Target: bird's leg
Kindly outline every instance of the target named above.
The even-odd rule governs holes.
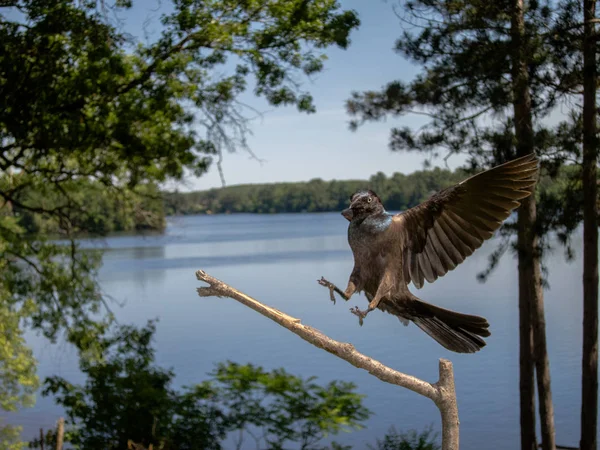
[[[353,294],[356,290],[356,287],[352,281],[349,281],[348,286],[345,291],[343,291],[335,285],[327,280],[322,276],[321,279],[317,280],[319,284],[323,286],[328,288],[330,292],[330,297],[331,301],[335,304],[335,297],[334,292],[341,296],[344,300],[348,301]]]
[[[375,295],[370,302],[368,307],[365,311],[361,310],[356,305],[354,308],[350,308],[351,313],[359,317],[359,325],[362,326],[364,318],[372,311],[376,309],[382,299],[387,295],[388,295],[393,285],[393,275],[387,271],[379,285],[379,286]]]
[[[375,297],[371,301],[367,309],[363,311],[356,306],[354,308],[350,308],[351,313],[359,317],[359,325],[362,327],[364,318],[366,318],[367,314],[372,311],[377,307],[384,295],[380,295],[379,290]]]

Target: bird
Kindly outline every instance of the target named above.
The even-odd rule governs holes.
[[[377,194],[369,189],[360,190],[351,195],[349,207],[340,212],[348,222],[348,242],[354,256],[354,265],[344,292],[322,276],[318,283],[330,289],[330,298],[335,303],[334,291],[347,301],[356,293],[364,292],[369,302],[368,310],[362,311],[357,307],[349,309],[359,317],[360,326],[368,313],[376,308],[396,316],[405,326],[412,322],[446,349],[458,353],[475,353],[486,345],[484,338],[491,335],[487,318],[461,313],[425,302],[413,294],[407,286],[411,283],[420,290],[426,281],[431,283],[453,270],[495,233],[522,201],[534,192],[538,176],[538,160],[533,153],[509,161],[478,173],[454,185],[439,191],[420,204],[397,214],[388,213]]]

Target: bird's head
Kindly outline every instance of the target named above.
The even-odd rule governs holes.
[[[378,214],[384,211],[384,208],[379,198],[376,193],[370,190],[360,190],[353,194],[350,200],[350,206],[341,213],[348,221],[352,221],[354,219],[363,219],[371,215]]]

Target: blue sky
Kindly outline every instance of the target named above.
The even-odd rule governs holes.
[[[305,83],[315,98],[317,113],[309,115],[297,112],[296,108],[273,108],[251,96],[247,102],[266,114],[252,124],[253,135],[248,139],[251,148],[263,163],[254,160],[245,152],[225,154],[223,164],[227,184],[258,183],[284,181],[302,181],[314,178],[331,179],[364,179],[379,171],[390,175],[395,172],[409,173],[422,168],[423,157],[419,155],[391,152],[388,147],[389,130],[393,124],[412,125],[418,126],[423,123],[421,117],[411,116],[390,120],[386,123],[367,124],[352,133],[348,128],[349,117],[345,111],[344,102],[354,90],[377,89],[393,79],[410,79],[418,72],[415,67],[393,51],[393,46],[401,31],[399,20],[393,13],[394,0],[342,0],[343,8],[356,10],[360,15],[361,27],[351,35],[352,43],[347,51],[334,48],[327,50],[328,59],[324,71]],[[152,12],[158,3],[151,1],[142,6],[143,2],[138,2],[134,10],[128,14],[125,30],[143,39],[144,35],[142,25],[149,14],[158,19],[159,12]],[[179,186],[179,190],[204,189],[221,186],[217,169],[214,165],[209,172],[200,178],[188,177],[184,185]],[[451,167],[458,165],[461,161],[457,157],[449,162]],[[149,29],[159,31],[160,25],[156,20]]]

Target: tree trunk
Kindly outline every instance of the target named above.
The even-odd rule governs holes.
[[[536,450],[535,402],[533,350],[533,332],[531,320],[532,315],[530,298],[532,275],[532,259],[528,261],[525,243],[531,223],[531,212],[535,213],[535,205],[528,201],[531,197],[523,201],[518,211],[518,246],[519,298],[519,313],[520,355],[519,359],[520,375],[520,406],[521,450]],[[528,75],[525,61],[523,45],[524,35],[524,9],[523,0],[513,0],[513,8],[511,20],[512,52],[512,77],[515,130],[518,148],[518,156],[528,153],[527,137],[531,134],[528,130],[532,128],[530,108],[530,94],[528,88]]]
[[[598,368],[598,242],[596,165],[597,161],[596,138],[596,86],[595,43],[591,38],[595,33],[595,27],[592,22],[595,18],[595,0],[584,0],[584,28],[583,51],[584,64],[583,83],[584,90],[583,115],[583,184],[584,206],[584,245],[583,254],[584,258],[583,279],[583,336],[581,429],[580,450],[597,450]]]
[[[518,266],[519,276],[519,320],[520,346],[519,350],[520,396],[521,450],[536,450],[535,401],[533,350],[533,332],[531,320],[532,315],[530,297],[531,272],[524,261],[522,246],[526,238],[526,228],[527,220],[526,216],[530,211],[525,202],[519,210],[518,223],[519,262]]]
[[[520,404],[521,450],[533,450],[537,448],[535,417],[534,362],[537,372],[542,438],[542,446],[544,450],[555,450],[554,418],[550,385],[549,363],[546,345],[543,294],[541,279],[541,264],[538,243],[535,231],[536,213],[535,197],[531,196],[524,200],[518,211],[518,240],[520,359]],[[527,60],[527,45],[525,33],[524,8],[524,0],[514,0],[511,21],[512,55],[512,80],[515,132],[517,143],[517,156],[524,156],[534,151],[534,140]]]
[[[550,376],[550,367],[546,341],[545,317],[543,291],[541,276],[541,264],[538,245],[538,240],[533,232],[532,247],[534,252],[533,257],[533,280],[531,288],[533,291],[531,294],[533,302],[531,310],[532,316],[534,351],[539,407],[541,435],[541,448],[544,450],[556,450],[554,416]],[[533,206],[534,223],[536,213],[535,199],[529,197]]]

